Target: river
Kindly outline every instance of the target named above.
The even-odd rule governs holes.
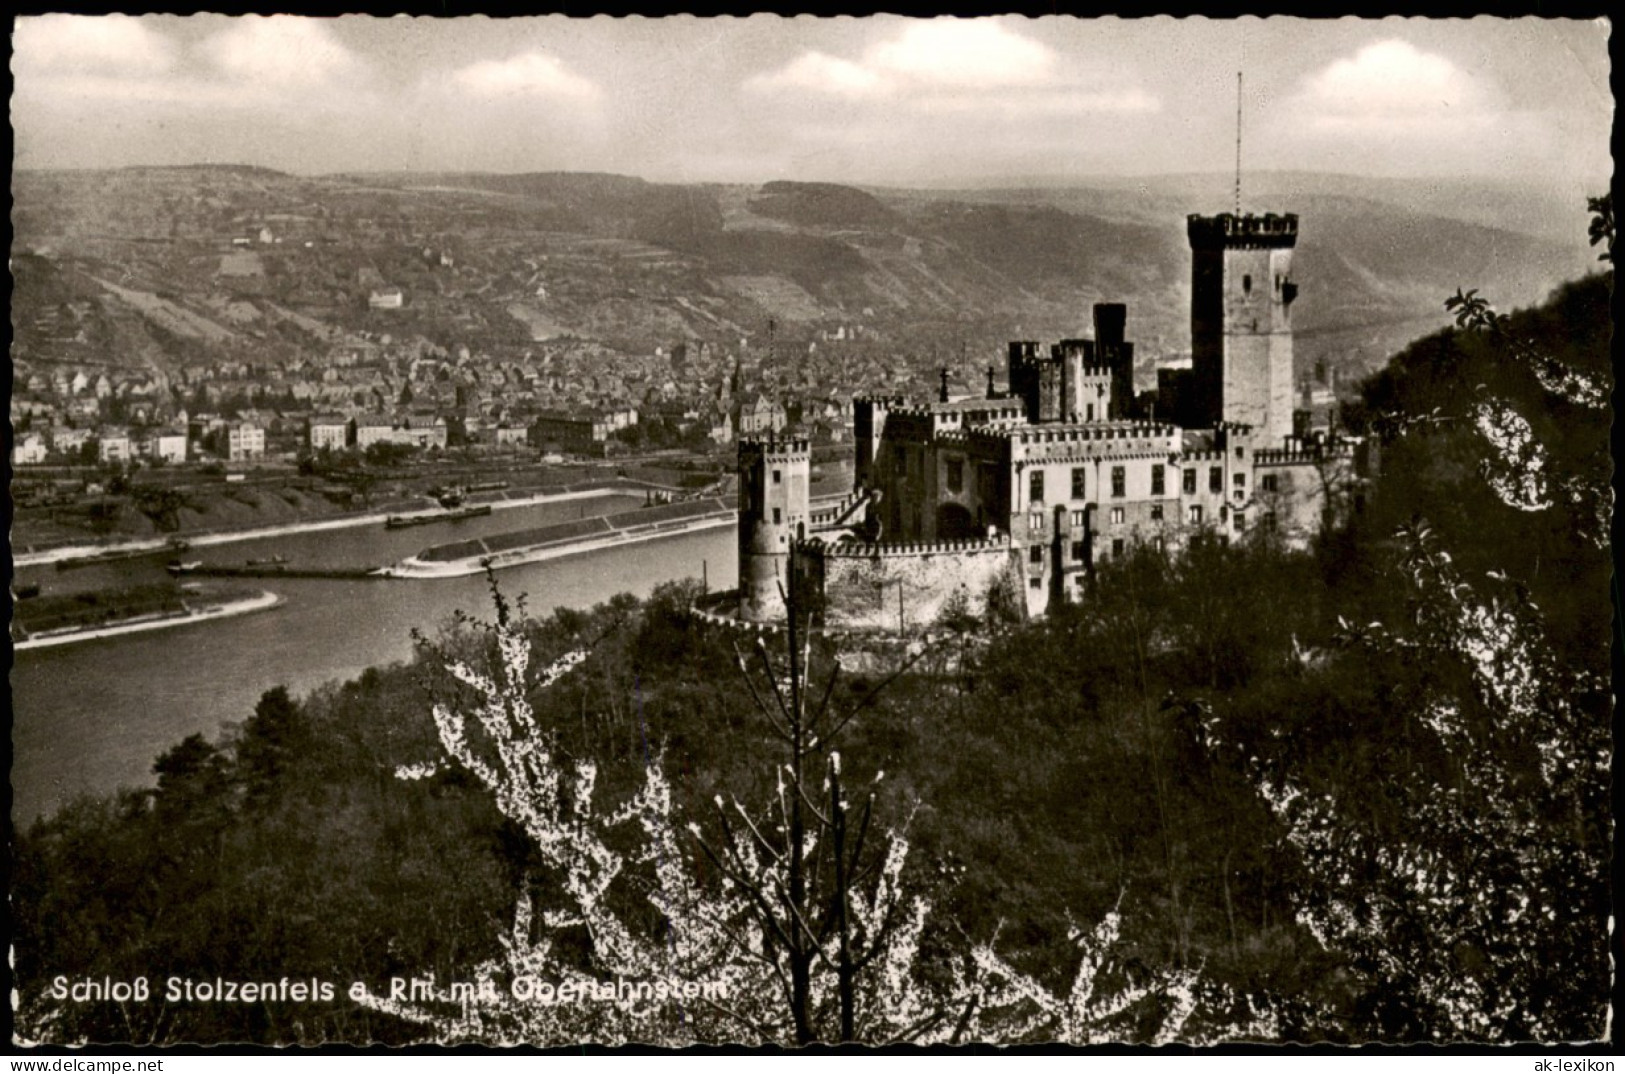
[[[144,633],[15,653],[11,676],[13,821],[23,824],[81,793],[152,784],[151,765],[158,755],[190,733],[217,734],[222,723],[246,719],[263,691],[280,684],[301,695],[326,682],[353,678],[366,668],[408,659],[413,627],[431,633],[459,610],[489,619],[489,597],[483,576],[429,580],[241,579],[231,584],[272,590],[284,603],[268,611]],[[541,616],[556,607],[586,607],[625,591],[644,597],[660,582],[707,574],[713,589],[736,584],[735,530],[724,527],[506,569],[497,575],[507,596],[527,595],[527,610]],[[390,531],[379,525],[259,539],[201,548],[189,556],[226,565],[280,554],[293,566],[364,567],[393,562],[433,544],[632,508],[644,498],[617,495],[494,511],[491,516]],[[163,556],[67,571],[37,567],[18,570],[17,585],[37,582],[54,594],[163,578]]]

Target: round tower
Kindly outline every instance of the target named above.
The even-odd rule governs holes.
[[[806,538],[809,515],[810,443],[805,439],[742,440],[738,446],[739,498],[738,550],[739,554],[740,618],[756,622],[782,620],[785,614],[784,592],[790,587],[789,555],[792,543]]]
[[[1299,222],[1295,214],[1236,215],[1225,213],[1211,217],[1189,216],[1188,233],[1193,256],[1191,324],[1193,401],[1190,413],[1198,424],[1211,428],[1223,423],[1250,425],[1264,436],[1264,442],[1276,446],[1292,434],[1293,367],[1290,307],[1298,290],[1289,277]]]

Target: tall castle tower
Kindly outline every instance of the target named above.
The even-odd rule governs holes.
[[[791,586],[789,555],[791,543],[805,537],[809,515],[810,443],[805,439],[741,440],[738,446],[739,501],[738,552],[741,619],[758,622],[784,619],[785,611],[784,595]]]
[[[1298,288],[1289,279],[1292,251],[1297,240],[1298,220],[1295,214],[1244,215],[1225,213],[1210,217],[1189,215],[1188,234],[1193,256],[1191,324],[1192,356],[1191,396],[1187,418],[1193,425],[1211,427],[1223,422],[1250,425],[1273,446],[1292,434],[1293,369],[1290,309]]]

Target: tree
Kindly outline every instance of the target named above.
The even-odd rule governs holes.
[[[447,757],[492,793],[499,809],[526,837],[523,876],[500,955],[479,964],[456,992],[428,980],[418,997],[366,996],[365,1007],[427,1025],[437,1041],[501,1044],[751,1042],[790,1045],[826,1040],[947,1042],[1036,1040],[1187,1039],[1269,1034],[1269,1021],[1247,1013],[1238,1023],[1222,1015],[1237,1004],[1222,990],[1201,985],[1196,970],[1131,972],[1112,961],[1118,917],[1072,933],[1080,961],[1070,989],[1055,992],[1003,961],[993,940],[965,944],[951,923],[933,923],[931,902],[907,875],[908,841],[877,822],[872,788],[854,805],[842,759],[828,744],[886,683],[865,691],[853,705],[833,708],[835,675],[816,693],[807,688],[810,647],[801,626],[781,659],[759,646],[760,677],[744,673],[758,709],[786,748],[785,763],[775,766],[768,810],[717,798],[714,825],[678,813],[660,752],[647,752],[641,782],[617,805],[599,801],[597,763],[564,751],[558,731],[539,720],[530,697],[587,665],[594,641],[567,648],[531,680],[532,642],[499,592],[496,621],[459,656],[445,655],[450,674],[468,692],[461,703],[436,703],[434,722]],[[403,780],[439,778],[448,766],[433,761],[399,768]],[[1197,1032],[1186,1021],[1204,1002],[1222,1013]],[[484,650],[495,658],[488,671],[477,670],[471,654]]]
[[[895,831],[878,849],[867,846],[874,809],[873,789],[864,794],[855,812],[843,789],[840,753],[834,748],[841,730],[887,686],[925,653],[923,646],[893,674],[838,713],[831,705],[840,671],[838,663],[830,669],[818,700],[810,704],[811,615],[802,616],[799,586],[792,584],[786,596],[786,666],[776,667],[759,635],[756,650],[765,678],[761,687],[753,680],[744,653],[736,647],[738,667],[760,715],[786,750],[786,761],[777,768],[776,809],[759,821],[737,800],[715,803],[721,839],[705,839],[696,823],[689,826],[712,865],[747,894],[750,911],[744,923],[768,935],[771,964],[788,1011],[795,1044],[803,1045],[822,1039],[856,1041],[860,1014],[874,1016],[888,1004],[870,988],[860,1013],[860,985],[874,976],[870,971],[906,929],[920,930],[921,908],[904,901],[899,881],[906,845]],[[835,1025],[822,1026],[815,988],[815,970],[833,979]],[[946,1008],[926,1006],[917,1025],[886,1025],[883,1030],[910,1039],[949,1016]],[[904,981],[891,982],[900,993],[908,990]],[[815,795],[813,788],[820,774],[824,782]]]
[[[1281,823],[1309,881],[1299,906],[1300,919],[1326,949],[1346,956],[1360,986],[1351,1021],[1354,1035],[1383,1040],[1490,1041],[1595,1039],[1606,1025],[1609,702],[1600,653],[1552,633],[1558,621],[1530,598],[1534,579],[1517,576],[1527,550],[1498,544],[1454,550],[1430,521],[1419,516],[1397,527],[1391,547],[1404,602],[1377,620],[1340,623],[1339,650],[1315,676],[1343,675],[1372,691],[1368,725],[1336,737],[1327,768],[1209,712],[1203,733],[1217,764],[1250,779]],[[1397,411],[1379,415],[1378,427],[1391,444],[1431,427],[1460,430],[1429,442],[1432,452],[1472,443],[1475,463],[1430,509],[1468,511],[1451,522],[1450,539],[1467,545],[1477,534],[1522,534],[1564,551],[1552,589],[1604,570],[1611,502],[1606,461],[1607,395],[1592,356],[1572,355],[1567,337],[1584,335],[1586,326],[1499,315],[1473,290],[1450,298],[1461,338],[1437,353],[1455,366],[1431,382],[1413,370],[1389,371]],[[1611,240],[1611,210],[1594,200],[1593,242]],[[1440,401],[1424,411],[1402,405],[1423,393]],[[1387,473],[1378,488],[1403,486],[1409,473]],[[1549,522],[1549,539],[1523,523],[1538,517]]]
[[[293,700],[284,686],[278,686],[264,692],[256,705],[254,713],[243,725],[235,747],[238,776],[245,786],[250,801],[261,801],[278,785],[290,764],[302,752],[308,728],[302,708]]]

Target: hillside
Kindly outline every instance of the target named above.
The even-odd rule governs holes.
[[[923,377],[939,360],[957,364],[967,380],[1001,356],[1004,340],[1081,334],[1093,301],[1126,301],[1143,373],[1188,349],[1187,212],[1220,210],[1195,181],[1069,188],[951,191],[861,190],[829,183],[770,182],[762,186],[673,185],[602,174],[361,174],[303,178],[261,169],[201,166],[18,174],[14,183],[15,250],[28,260],[13,309],[20,357],[49,362],[110,362],[161,369],[209,357],[279,360],[372,331],[503,357],[540,344],[641,356],[683,340],[763,340],[771,318],[784,338],[807,340],[844,326],[871,340],[877,354],[905,356]],[[1433,188],[1384,180],[1357,197],[1342,183],[1281,182],[1267,207],[1301,214],[1297,352],[1304,369],[1321,360],[1352,373],[1367,371],[1406,340],[1446,322],[1439,301],[1464,283],[1457,266],[1473,265],[1473,283],[1507,304],[1529,303],[1590,264],[1586,247],[1405,206],[1438,204]],[[385,284],[401,287],[407,299],[400,311],[369,310],[367,295]],[[1492,188],[1468,215],[1489,217]],[[1510,187],[1504,219],[1521,219]]]
[[[942,1004],[950,1012],[989,1011],[967,1039],[985,1044],[1046,1042],[1082,1033],[1056,1011],[1084,1010],[1084,1029],[1127,1043],[1151,1039],[1173,994],[1147,984],[1174,972],[1201,979],[1185,1034],[1340,1045],[1595,1040],[1609,1027],[1609,692],[1603,675],[1610,557],[1595,508],[1606,505],[1608,410],[1554,393],[1525,358],[1531,350],[1597,382],[1609,371],[1611,274],[1561,287],[1545,305],[1507,317],[1506,339],[1454,327],[1414,341],[1365,386],[1366,413],[1383,449],[1367,507],[1304,554],[1266,541],[1201,542],[1173,563],[1149,547],[1105,565],[1084,599],[1039,622],[964,624],[893,680],[829,669],[877,663],[851,639],[818,638],[808,679],[849,723],[817,741],[856,803],[876,787],[869,862],[892,831],[907,830],[908,854],[858,886],[854,905],[884,884],[933,911],[867,973],[934,995],[959,967],[1002,960],[1027,978],[1015,1000]],[[727,876],[700,847],[724,845],[727,795],[767,838],[789,767],[765,680],[744,682],[732,636],[693,619],[693,580],[525,624],[543,672],[526,679],[517,638],[466,622],[397,665],[296,698],[277,686],[213,742],[194,734],[155,759],[155,787],[82,797],[17,833],[13,855],[15,1004],[24,1036],[51,1043],[136,1037],[154,1042],[421,1043],[435,1033],[338,992],[322,1002],[62,1003],[53,980],[339,980],[382,990],[394,976],[468,981],[482,962],[517,948],[527,974],[604,973],[603,936],[673,943],[672,879],[705,891]],[[1520,413],[1568,494],[1531,506],[1484,479],[1500,450],[1474,415],[1493,397]],[[554,802],[546,831],[588,832],[594,862],[614,862],[600,907],[626,928],[593,932],[562,910],[582,889],[524,824]],[[430,719],[431,701],[463,716],[519,711],[477,688],[511,675],[527,704],[512,750]],[[627,1033],[669,1044],[739,1042],[740,1028],[685,1014]],[[609,1007],[584,1005],[581,1021],[528,1023],[532,1045],[610,1039]],[[547,790],[491,795],[479,774],[522,766]],[[671,824],[627,823],[648,800],[669,802]],[[444,1022],[437,1042],[453,1042],[492,1022]],[[702,952],[727,973],[733,937]],[[818,902],[837,866],[815,854]],[[680,835],[646,848],[639,831]],[[446,747],[465,764],[431,765]],[[445,665],[470,660],[487,679]],[[670,782],[650,783],[652,755]]]

